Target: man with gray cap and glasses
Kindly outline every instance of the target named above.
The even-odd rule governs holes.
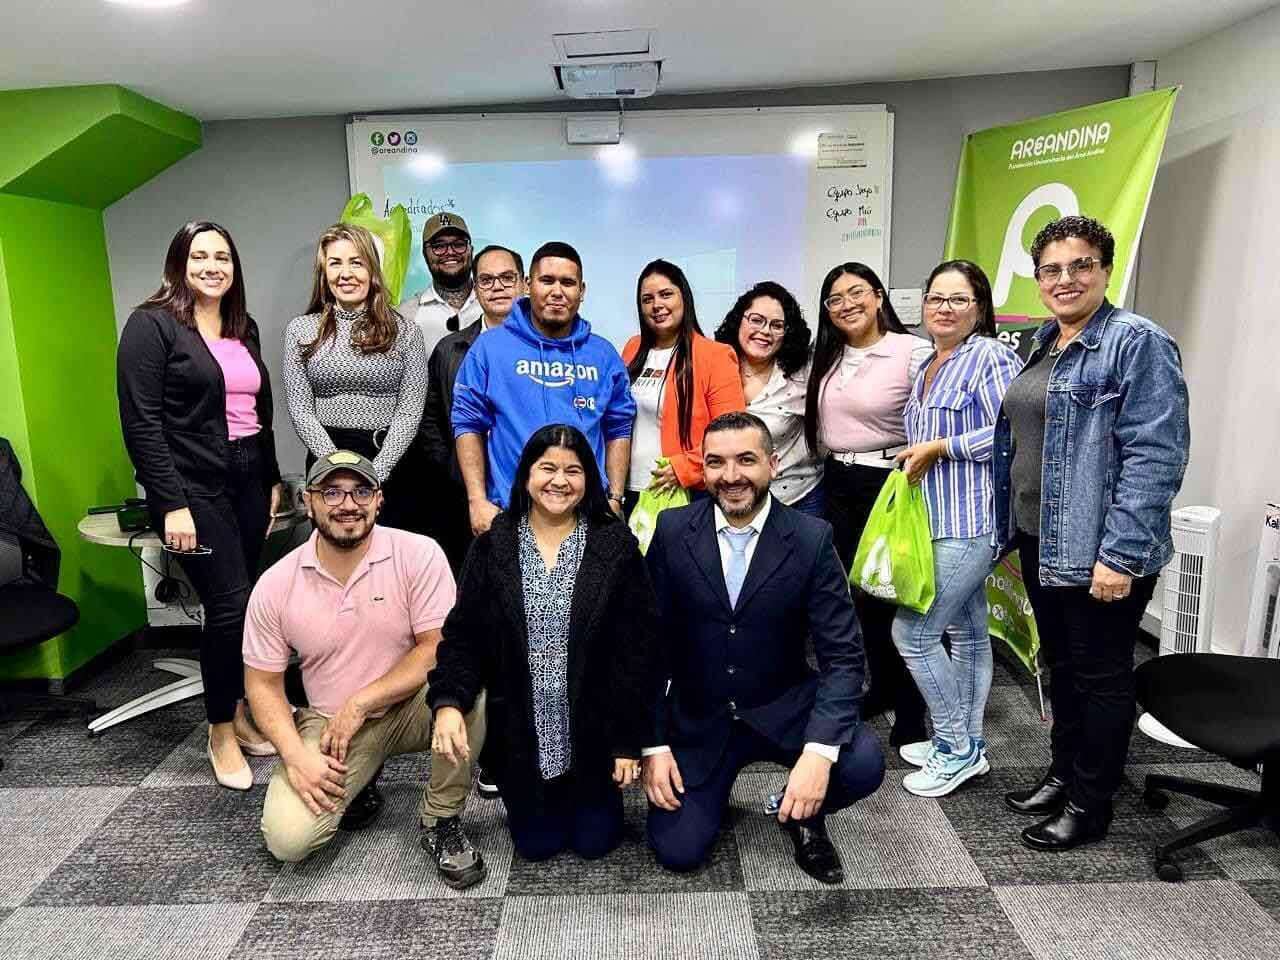
[[[403,319],[415,321],[423,333],[426,354],[429,358],[437,343],[448,334],[469,326],[479,319],[483,313],[473,285],[471,233],[464,219],[454,213],[442,212],[429,217],[423,228],[422,251],[432,282],[430,286],[407,299],[396,308]]]
[[[300,861],[329,842],[340,827],[359,828],[377,812],[375,776],[387,757],[430,749],[432,719],[425,701],[427,671],[434,667],[442,625],[455,600],[455,583],[443,551],[431,538],[375,524],[383,497],[372,461],[350,451],[338,450],[316,461],[307,477],[306,504],[316,530],[310,538],[263,573],[249,600],[244,639],[246,692],[258,724],[281,756],[266,793],[261,827],[270,853],[281,861]],[[440,878],[454,889],[472,885],[487,876],[484,861],[463,833],[459,820],[472,781],[469,759],[453,764],[435,756],[419,812],[421,844],[435,860]],[[295,721],[285,695],[284,670],[296,652],[309,706],[299,710]],[[484,735],[484,708],[479,702],[467,717],[468,741],[478,750]]]

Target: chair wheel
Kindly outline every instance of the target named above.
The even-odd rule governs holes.
[[[1160,880],[1167,882],[1179,882],[1183,880],[1183,871],[1179,864],[1171,860],[1160,860],[1156,862],[1156,873]]]
[[[1149,789],[1144,792],[1143,798],[1145,805],[1154,810],[1161,810],[1168,806],[1170,798],[1166,792],[1156,789]]]

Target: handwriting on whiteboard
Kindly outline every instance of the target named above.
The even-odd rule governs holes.
[[[877,213],[875,199],[879,193],[879,186],[854,183],[833,184],[826,189],[826,197],[829,203],[825,212],[825,218],[833,223],[860,228],[869,228]],[[873,232],[859,232],[859,236],[867,237],[880,235],[880,230]],[[843,243],[854,237],[847,235],[841,239]]]

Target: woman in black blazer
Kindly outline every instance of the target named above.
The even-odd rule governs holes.
[[[473,544],[465,562],[458,600],[445,623],[435,668],[428,677],[428,701],[435,713],[434,751],[451,758],[469,755],[463,716],[483,688],[487,691],[486,740],[481,763],[500,787],[515,848],[527,860],[542,860],[568,847],[585,858],[600,858],[616,847],[623,831],[621,789],[637,783],[641,748],[651,740],[658,681],[656,662],[656,601],[636,540],[609,508],[602,479],[586,438],[574,426],[550,425],[535,432],[522,453],[507,510]]]
[[[153,526],[177,557],[205,609],[200,658],[209,726],[208,753],[218,783],[248,791],[253,777],[243,755],[276,752],[245,714],[241,643],[247,602],[265,537],[282,495],[272,429],[272,402],[269,375],[262,362],[258,328],[247,311],[241,264],[230,234],[221,225],[193,220],[178,231],[168,249],[161,288],[131,314],[122,333],[117,357],[118,393],[124,440],[147,500]]]

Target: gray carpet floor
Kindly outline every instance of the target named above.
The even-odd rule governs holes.
[[[69,712],[20,712],[0,724],[0,958],[47,960],[162,958],[383,958],[534,959],[545,958],[704,958],[822,960],[845,957],[1112,960],[1116,958],[1280,958],[1280,846],[1262,830],[1212,842],[1183,854],[1186,882],[1165,884],[1153,876],[1150,849],[1156,839],[1210,811],[1201,802],[1177,797],[1160,813],[1144,808],[1139,789],[1147,772],[1168,771],[1256,786],[1257,777],[1194,752],[1168,748],[1136,734],[1111,836],[1102,844],[1054,856],[1023,848],[1017,831],[1027,823],[1002,807],[1001,792],[1035,781],[1047,759],[1047,727],[1039,716],[1034,682],[1000,655],[987,720],[992,772],[940,801],[912,797],[899,786],[907,767],[894,755],[881,791],[829,822],[848,874],[843,888],[822,887],[794,868],[787,839],[761,812],[763,798],[785,782],[784,770],[761,765],[746,770],[734,789],[732,814],[707,866],[686,876],[663,873],[643,842],[644,804],[638,791],[628,798],[628,839],[611,857],[590,864],[568,854],[543,864],[524,863],[512,850],[500,801],[470,799],[465,826],[490,866],[486,881],[460,894],[441,884],[417,844],[413,813],[429,761],[421,755],[390,761],[382,779],[387,805],[373,825],[361,833],[341,833],[330,847],[303,865],[277,865],[263,848],[257,825],[272,759],[253,760],[256,786],[245,795],[216,787],[205,759],[202,703],[197,700],[167,708],[88,739],[81,718]],[[103,670],[79,690],[109,708],[170,679],[149,666],[158,651],[137,651]],[[883,741],[888,721],[875,720]]]

